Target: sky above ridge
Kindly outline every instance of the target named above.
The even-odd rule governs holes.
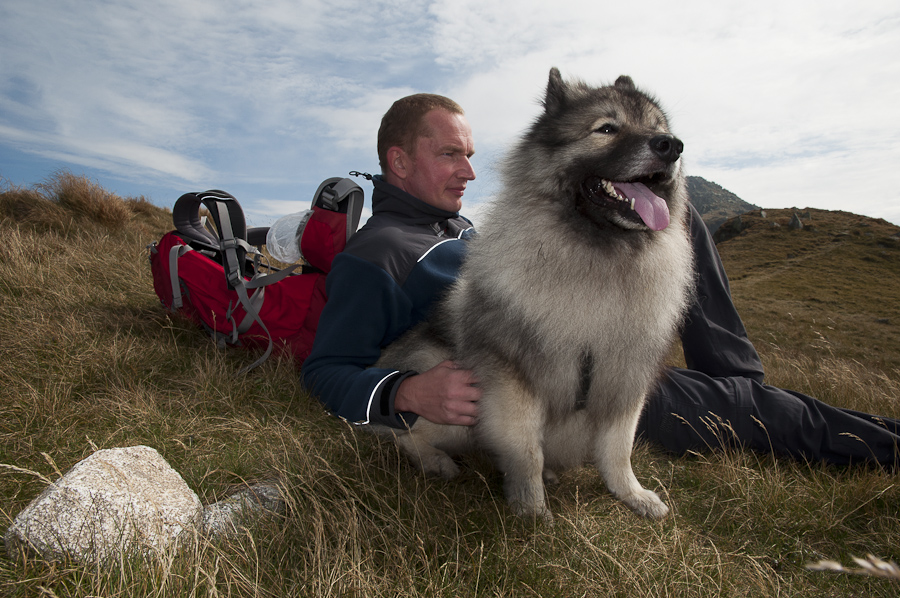
[[[395,99],[418,91],[445,94],[462,104],[474,131],[476,180],[469,184],[463,212],[477,221],[481,205],[498,191],[497,162],[538,113],[550,66],[593,84],[609,83],[623,73],[661,100],[673,130],[685,142],[685,172],[716,182],[748,202],[768,208],[813,207],[859,213],[900,224],[900,5],[895,1],[761,0],[751,3],[681,0],[619,3],[573,0],[368,0],[157,0],[4,0],[0,10],[0,176],[6,184],[29,187],[61,169],[85,175],[123,196],[142,196],[169,208],[182,193],[219,187],[238,197],[251,225],[265,225],[284,214],[307,208],[321,180],[353,171],[378,172],[375,140],[381,116]],[[371,185],[359,179],[369,197]]]

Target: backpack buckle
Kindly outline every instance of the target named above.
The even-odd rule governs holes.
[[[222,251],[226,251],[230,249],[236,249],[240,246],[238,240],[234,238],[224,239],[220,240],[220,248]]]
[[[333,187],[329,187],[322,189],[320,196],[322,200],[322,206],[331,211],[338,211],[338,194]]]

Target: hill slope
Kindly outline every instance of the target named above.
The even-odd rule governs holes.
[[[844,212],[813,209],[758,210],[741,216],[741,231],[734,236],[734,219],[720,228],[718,248],[730,279],[736,304],[751,330],[754,342],[772,344],[796,352],[811,351],[820,355],[838,355],[875,367],[900,378],[900,228],[885,221]],[[791,228],[790,223],[796,213],[803,225],[802,229]]]
[[[715,232],[723,222],[737,215],[759,208],[743,200],[738,196],[715,183],[698,176],[687,176],[687,182],[691,202],[700,214],[711,232]]]

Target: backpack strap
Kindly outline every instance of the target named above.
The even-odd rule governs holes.
[[[218,190],[209,190],[204,192],[184,194],[177,200],[173,209],[173,221],[178,232],[184,238],[212,250],[221,252],[227,281],[231,289],[244,277],[247,253],[254,255],[258,253],[246,240],[247,230],[243,212],[236,198],[226,192]],[[214,222],[218,237],[205,227],[198,213],[202,203],[207,209]]]
[[[346,214],[346,234],[345,243],[356,231],[359,223],[364,202],[364,193],[362,189],[356,182],[348,178],[334,177],[325,180],[316,191],[312,203],[312,208],[319,207],[335,212]]]
[[[232,232],[240,238],[246,238],[246,224],[242,210],[235,197],[225,192],[218,190],[209,190],[204,192],[194,192],[184,194],[177,200],[173,209],[173,221],[177,231],[186,239],[197,242],[212,249],[219,250],[219,238],[205,227],[199,215],[200,205],[205,205],[214,220],[216,228],[221,236],[223,218],[227,220]]]
[[[169,274],[173,300],[172,301],[171,309],[174,311],[183,308],[183,303],[181,290],[181,286],[178,276],[178,259],[187,252],[192,250],[190,246],[186,245],[173,245],[169,252]]]

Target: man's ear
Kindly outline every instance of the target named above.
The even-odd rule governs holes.
[[[398,146],[393,146],[387,150],[387,164],[391,174],[398,179],[402,180],[406,179],[409,174],[411,167],[411,160],[409,156],[403,149]]]

